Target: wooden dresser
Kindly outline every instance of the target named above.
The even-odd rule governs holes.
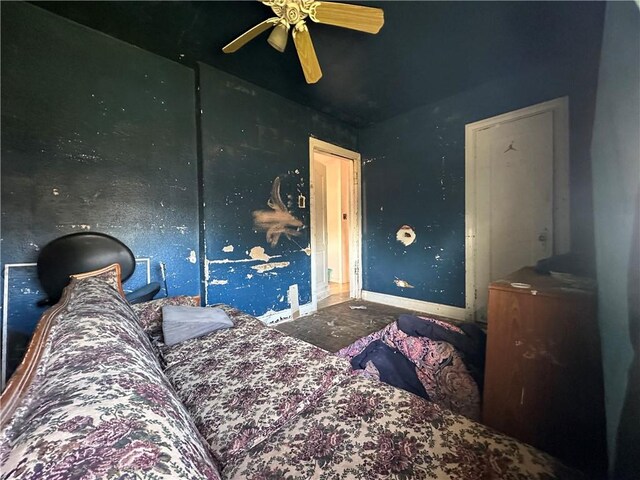
[[[494,282],[489,286],[487,351],[483,407],[483,422],[489,426],[550,453],[570,465],[591,473],[599,474],[606,471],[606,451],[604,401],[599,332],[596,315],[596,298],[593,290],[547,275],[539,275],[531,268],[524,268],[502,280]]]

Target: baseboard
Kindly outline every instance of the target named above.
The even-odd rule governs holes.
[[[317,300],[318,302],[323,300],[329,296],[330,295],[330,291],[328,286],[328,284],[326,288],[321,290],[317,290],[316,294],[317,296]]]
[[[465,315],[466,311],[464,308],[451,306],[391,295],[363,290],[362,295],[363,300],[406,309],[445,317],[457,320],[465,320]]]
[[[257,318],[265,324],[269,324],[284,323],[288,321],[292,321],[292,312],[290,308],[283,310],[279,311],[275,311],[271,310]],[[300,316],[305,316],[315,312],[311,302],[300,306]]]

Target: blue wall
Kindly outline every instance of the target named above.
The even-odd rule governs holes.
[[[204,277],[207,303],[227,302],[256,315],[290,308],[286,293],[290,285],[297,284],[299,288],[300,305],[311,302],[310,257],[304,250],[309,246],[309,140],[310,136],[350,149],[356,149],[356,131],[339,121],[287,100],[268,91],[202,64],[199,69],[202,143],[203,208],[202,212]],[[276,245],[267,243],[266,232],[256,227],[252,213],[259,210],[272,211],[267,205],[276,176],[281,180],[281,197],[290,214],[302,222],[298,237],[281,235]],[[248,255],[253,247],[261,247],[271,260],[254,260]],[[280,267],[261,273],[253,267],[264,268],[274,264]],[[307,199],[305,208],[298,208],[299,194]]]
[[[197,184],[194,72],[190,69],[58,17],[25,3],[4,1],[2,9],[2,264],[36,262],[39,250],[51,240],[68,233],[85,230],[104,232],[118,238],[130,247],[136,256],[151,258],[152,280],[160,280],[159,261],[167,264],[169,293],[198,294],[200,285],[197,258],[189,261],[190,251],[198,251]],[[9,324],[11,330],[30,334],[41,312],[34,305],[42,297],[34,269],[11,269],[9,287]],[[142,265],[125,287],[133,289],[147,282]]]
[[[572,249],[589,254],[593,254],[593,231],[589,150],[598,68],[598,56],[602,26],[602,4],[582,7],[580,16],[575,18],[575,34],[568,39],[575,47],[566,62],[547,65],[532,64],[516,69],[512,74],[377,124],[360,132],[359,145],[363,158],[364,206],[364,289],[371,291],[460,307],[465,305],[465,170],[464,137],[466,124],[541,102],[568,95],[570,103],[570,117]],[[397,230],[406,223],[416,231],[416,241],[407,248],[395,239]],[[394,279],[407,281],[413,288],[397,286]]]
[[[2,23],[3,86],[2,91],[2,263],[35,262],[39,248],[56,237],[86,228],[111,234],[126,242],[138,257],[151,257],[154,281],[159,277],[158,262],[168,263],[170,295],[204,293],[207,303],[228,302],[257,315],[288,308],[287,287],[297,283],[301,305],[310,301],[309,212],[308,136],[362,152],[364,200],[364,289],[462,307],[464,303],[464,124],[560,96],[571,96],[572,233],[575,250],[593,250],[589,148],[603,5],[584,6],[568,39],[576,47],[563,49],[573,54],[565,63],[520,65],[511,74],[360,131],[344,123],[202,64],[197,72],[23,3],[3,3]],[[25,270],[11,279],[11,323],[28,333],[40,314],[33,305],[41,296],[33,271]],[[300,223],[293,237],[281,236],[275,245],[268,244],[266,232],[254,223],[254,212],[274,212],[267,204],[275,178],[281,182],[281,197],[291,217]],[[405,223],[416,229],[417,241],[407,249],[394,239],[397,229]],[[269,261],[249,257],[253,247],[262,248]],[[129,288],[137,287],[145,279],[137,273]],[[299,194],[307,198],[306,208],[296,206]],[[415,288],[401,288],[393,282],[399,278]]]
[[[297,283],[301,305],[310,301],[309,213],[296,206],[299,194],[309,199],[308,138],[312,136],[355,150],[356,130],[336,120],[206,66],[201,66],[199,77],[190,69],[24,3],[4,3],[2,7],[2,265],[36,262],[39,250],[54,238],[73,232],[87,230],[108,233],[127,243],[137,257],[150,257],[152,281],[160,280],[159,262],[167,263],[169,294],[204,294],[210,303],[226,301],[257,315],[288,308],[287,288]],[[11,268],[9,276],[8,305],[9,345],[18,359],[42,311],[34,304],[43,297],[34,267]],[[275,177],[281,182],[281,195],[291,214],[302,223],[295,237],[282,235],[274,247],[266,241],[266,232],[255,230],[253,211],[273,211],[267,204]],[[270,261],[224,262],[248,258],[250,249],[261,245]],[[131,290],[146,283],[144,264],[124,286]],[[197,135],[202,137],[202,152],[198,152]],[[221,250],[233,245],[233,253]]]
[[[603,39],[592,150],[594,181],[594,202],[599,314],[603,359],[609,454],[614,479],[636,479],[640,470],[640,311],[640,33],[640,12],[637,4],[630,2],[611,2],[607,7]]]

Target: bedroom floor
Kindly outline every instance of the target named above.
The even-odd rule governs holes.
[[[356,340],[380,329],[396,320],[399,315],[404,313],[427,316],[426,314],[385,305],[357,300],[351,300],[326,307],[311,315],[287,322],[274,325],[277,330],[315,345],[331,352],[336,352],[342,348],[348,346]],[[351,309],[350,306],[366,306],[366,309]],[[429,315],[429,316],[446,320],[446,318]]]

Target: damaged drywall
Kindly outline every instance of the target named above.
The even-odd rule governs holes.
[[[415,288],[415,287],[405,280],[400,279],[396,277],[394,280],[395,285],[400,288]]]
[[[465,299],[465,125],[497,115],[567,95],[570,99],[571,217],[572,251],[593,252],[593,213],[591,207],[589,147],[597,79],[602,5],[594,5],[579,11],[569,43],[562,46],[572,51],[571,61],[563,63],[532,62],[526,59],[507,76],[499,76],[484,84],[466,88],[452,95],[360,130],[359,149],[363,159],[362,178],[364,187],[363,284],[364,290],[463,308]],[[395,278],[408,281],[414,288],[400,287],[391,281]],[[408,231],[397,222],[410,226],[417,235],[415,239],[405,236]],[[404,239],[413,241],[409,246],[404,244]]]
[[[405,246],[411,245],[416,239],[416,234],[412,227],[407,225],[403,225],[403,226],[399,228],[396,234],[396,239]]]
[[[210,279],[224,279],[229,281],[224,285],[207,286],[203,296],[208,303],[225,302],[259,316],[272,312],[282,312],[290,308],[287,293],[290,286],[297,283],[300,306],[311,302],[309,207],[309,137],[313,136],[348,149],[356,149],[356,131],[340,122],[201,63],[199,73],[202,135],[203,217],[207,227],[203,237],[206,248],[204,263],[205,275]],[[233,244],[234,251],[222,251],[225,246]]]
[[[251,268],[255,270],[259,273],[264,273],[276,269],[284,268],[289,266],[291,262],[275,262],[273,263],[268,263],[251,266]]]
[[[254,260],[261,260],[267,262],[271,259],[279,257],[281,255],[274,256],[270,256],[266,254],[264,247],[260,246],[255,246],[253,247],[252,247],[249,253],[249,257]]]
[[[271,210],[257,210],[253,211],[255,229],[266,232],[266,240],[272,247],[278,244],[281,234],[290,239],[294,236],[300,236],[304,227],[303,223],[298,219],[292,215],[284,204],[280,195],[280,177],[276,177],[273,183],[270,197],[267,203]]]

